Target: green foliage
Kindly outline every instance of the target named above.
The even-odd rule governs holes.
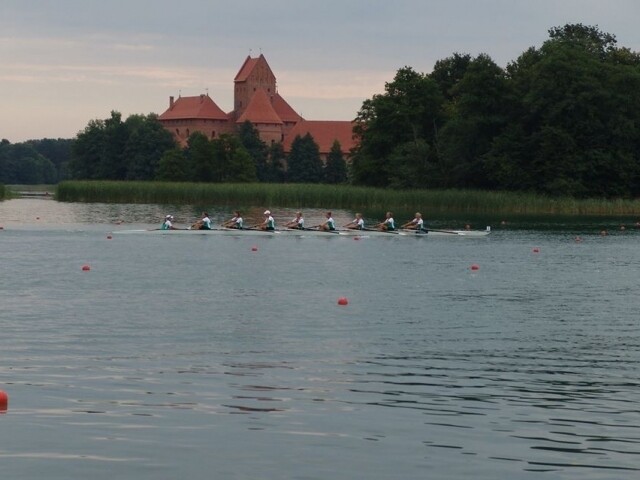
[[[91,120],[82,132],[78,134],[71,150],[72,156],[69,166],[69,175],[75,179],[106,179],[121,180],[126,179],[149,180],[156,176],[160,160],[165,152],[175,147],[171,134],[162,127],[156,115],[133,115],[123,122],[120,113],[112,111],[110,118],[103,120]]]
[[[326,183],[333,184],[344,183],[347,179],[347,166],[342,152],[340,143],[336,140],[333,144],[330,153],[328,154],[326,163],[324,169],[324,179]]]
[[[186,181],[189,177],[187,170],[187,162],[183,149],[176,147],[165,152],[161,157],[156,175],[156,180],[170,182],[181,182]]]
[[[375,95],[372,99],[365,101],[357,117],[354,132],[359,140],[359,144],[352,157],[351,174],[353,183],[358,184],[383,187],[396,183],[397,175],[398,159],[403,150],[416,152],[421,149],[425,152],[430,152],[436,149],[438,126],[444,118],[444,98],[437,83],[426,75],[420,74],[407,66],[398,71],[393,81],[385,85],[385,94]],[[406,179],[401,182],[422,185],[428,180],[422,175],[418,178]],[[420,163],[437,161],[432,155],[417,161]],[[404,146],[411,141],[417,146],[411,151]],[[414,174],[429,170],[426,168],[421,170],[409,169]],[[407,157],[409,161],[415,162],[415,157]],[[429,148],[418,147],[421,142]],[[390,162],[392,155],[394,161]]]
[[[241,144],[246,150],[255,166],[256,173],[258,181],[270,181],[271,176],[268,163],[269,149],[264,141],[260,140],[259,132],[250,121],[245,121],[238,129],[237,135]]]
[[[41,155],[27,142],[23,143],[13,144],[4,139],[0,144],[0,183],[9,184],[52,184],[57,182],[58,176],[55,166],[50,160]]]
[[[553,195],[569,195],[577,197],[634,197],[640,195],[640,54],[617,46],[615,37],[592,26],[570,24],[549,29],[549,39],[539,48],[529,48],[503,70],[484,54],[474,57],[457,53],[436,63],[431,75],[422,75],[407,67],[398,70],[393,82],[386,85],[384,94],[374,96],[364,102],[358,116],[355,130],[360,142],[352,158],[351,177],[354,184],[402,188],[420,186],[533,191]]]
[[[308,133],[303,137],[297,136],[292,143],[291,151],[288,157],[287,180],[296,183],[318,183],[322,181],[323,177],[323,166],[320,158],[319,149],[312,136]]]

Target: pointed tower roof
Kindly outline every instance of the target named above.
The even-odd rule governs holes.
[[[246,81],[255,67],[255,66],[262,62],[273,76],[273,73],[266,60],[263,54],[260,54],[260,56],[255,58],[247,57],[244,62],[233,81],[236,82],[242,82]]]
[[[260,87],[255,93],[251,99],[248,106],[239,118],[236,123],[242,123],[248,120],[253,123],[283,124],[283,122],[274,109],[268,96],[266,91]]]
[[[158,118],[161,120],[189,119],[203,119],[228,120],[228,115],[218,107],[212,99],[207,95],[202,94],[198,96],[180,97]]]
[[[278,92],[271,97],[273,108],[283,122],[298,122],[304,119],[283,99]]]

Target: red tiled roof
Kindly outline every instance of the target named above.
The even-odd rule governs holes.
[[[248,120],[254,124],[258,123],[277,124],[281,125],[283,122],[274,109],[268,96],[266,91],[260,87],[253,95],[246,109],[238,119],[236,123],[242,123]]]
[[[207,95],[198,95],[200,96],[183,97],[179,97],[170,108],[160,115],[159,120],[188,119],[204,119],[227,120],[229,116],[218,107],[212,99]]]
[[[339,141],[343,153],[348,155],[349,151],[356,145],[352,132],[354,123],[350,121],[307,121],[303,120],[294,126],[284,139],[283,146],[286,153],[291,152],[291,145],[296,136],[304,137],[308,133],[311,135],[318,146],[321,154],[328,154],[335,140]]]
[[[277,93],[271,97],[272,105],[275,111],[282,120],[284,122],[298,122],[304,119],[281,97],[279,93]]]
[[[258,61],[259,58],[252,58],[248,55],[243,64],[237,74],[233,81],[238,82],[245,81],[254,67]]]

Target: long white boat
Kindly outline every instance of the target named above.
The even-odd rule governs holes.
[[[489,226],[484,230],[450,230],[432,229],[424,231],[407,230],[403,229],[394,231],[384,231],[369,229],[360,230],[352,229],[347,229],[328,231],[313,229],[278,229],[270,231],[255,229],[216,228],[209,230],[175,229],[167,230],[157,229],[143,230],[116,230],[111,233],[118,234],[146,234],[169,235],[212,235],[245,236],[330,236],[390,237],[394,236],[401,237],[481,237],[489,235],[491,231]]]

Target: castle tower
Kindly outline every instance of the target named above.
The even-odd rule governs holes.
[[[239,71],[234,80],[234,106],[233,117],[237,120],[242,115],[249,104],[251,99],[259,89],[264,89],[269,97],[276,94],[276,79],[263,54],[256,58],[248,56]]]

